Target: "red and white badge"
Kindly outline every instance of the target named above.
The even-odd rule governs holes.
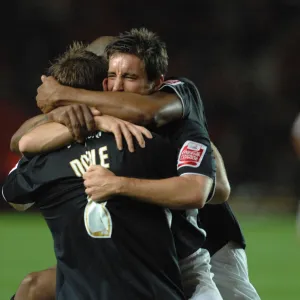
[[[180,151],[178,159],[177,168],[178,169],[182,167],[191,167],[195,168],[199,166],[205,154],[207,147],[208,146],[203,145],[203,144],[191,141],[186,141],[182,147]]]

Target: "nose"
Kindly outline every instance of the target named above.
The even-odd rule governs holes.
[[[124,91],[123,79],[119,77],[114,81],[114,85],[112,91]]]

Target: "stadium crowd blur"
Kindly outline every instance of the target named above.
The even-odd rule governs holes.
[[[119,0],[103,1],[53,0],[31,1],[11,0],[5,2],[6,9],[2,11],[1,25],[2,31],[2,44],[0,48],[1,92],[0,128],[1,132],[0,163],[0,184],[17,160],[17,156],[11,154],[9,148],[10,138],[23,121],[39,112],[35,104],[36,90],[40,83],[40,75],[44,73],[52,58],[65,50],[66,46],[74,40],[89,42],[101,35],[115,35],[127,29],[144,26],[158,33],[167,43],[170,59],[168,75],[180,75],[192,79],[198,87],[205,105],[211,137],[218,147],[224,158],[234,194],[261,195],[283,195],[292,196],[296,170],[296,159],[290,143],[290,131],[293,121],[300,109],[300,0],[250,0],[146,1],[139,1],[134,4]],[[1,200],[1,208],[6,207]]]

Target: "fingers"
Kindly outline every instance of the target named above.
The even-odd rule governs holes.
[[[138,143],[140,146],[140,147],[144,148],[145,146],[145,142],[144,137],[142,133],[139,129],[135,127],[135,125],[130,124],[128,125],[127,125],[130,132],[136,139]]]
[[[74,139],[78,142],[83,142],[87,134],[87,132],[91,132],[95,130],[95,121],[93,116],[88,106],[84,105],[71,105],[73,106],[68,106],[57,108],[60,110],[55,112],[56,113],[52,115],[55,122],[58,118],[58,122],[63,124],[63,125],[67,126]]]
[[[86,188],[90,188],[94,186],[97,186],[97,184],[93,178],[91,178],[93,177],[89,178],[85,180],[84,181],[84,185]]]
[[[152,139],[153,138],[152,134],[149,130],[142,126],[134,125],[137,129],[141,131],[143,135],[147,137],[148,139]]]
[[[94,131],[96,128],[95,121],[92,113],[90,108],[85,105],[81,105],[83,106],[80,106],[82,111],[84,122],[84,127],[86,127],[87,131],[90,132]]]
[[[86,188],[85,191],[86,194],[91,197],[91,200],[93,200],[91,196],[91,195],[93,191],[94,190],[90,188]]]
[[[104,169],[102,166],[96,165],[92,165],[88,168],[87,172],[89,172],[89,173],[94,171]]]
[[[126,126],[131,134],[132,135],[135,137],[140,147],[144,148],[145,146],[145,141],[144,136],[145,136],[150,139],[153,137],[150,131],[147,129],[141,126],[138,126],[127,122],[126,125]],[[132,142],[131,150],[132,148],[133,150],[132,152],[134,151],[134,144],[131,136],[131,139],[128,139],[130,143]],[[127,139],[126,140],[127,142]]]
[[[101,116],[102,115],[100,111],[96,108],[94,107],[90,107],[91,112],[94,117],[99,116]]]
[[[94,176],[94,172],[99,171],[97,172],[102,172],[106,170],[106,169],[99,165],[91,165],[83,175],[83,179],[86,179],[92,177],[90,176]],[[101,173],[100,174],[101,176]]]
[[[147,129],[141,126],[137,126],[128,122],[123,121],[117,124],[112,131],[115,137],[117,146],[119,150],[122,150],[123,146],[123,137],[125,138],[128,148],[129,152],[134,152],[134,145],[133,136],[135,137],[140,147],[144,148],[145,146],[145,141],[144,136],[145,136],[150,139],[153,137],[150,131]]]
[[[120,126],[122,133],[122,134],[124,137],[126,141],[128,148],[128,149],[130,152],[134,152],[134,144],[131,132],[130,131],[127,124],[123,123],[121,123]]]
[[[68,115],[70,121],[69,125],[70,126],[66,125],[71,133],[74,139],[78,142],[82,142],[81,131],[80,121],[77,118],[76,114],[74,114],[71,110],[70,112],[69,110]]]
[[[86,127],[84,114],[83,109],[84,111],[84,106],[78,105],[80,106],[74,106],[70,111],[71,114],[74,114],[75,117],[78,121],[79,122],[78,125],[80,128],[84,128]]]
[[[122,150],[123,148],[123,139],[121,127],[122,126],[116,125],[114,129],[112,130],[112,134],[113,133],[115,137],[116,143],[118,150]]]

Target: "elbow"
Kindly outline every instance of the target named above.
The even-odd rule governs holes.
[[[133,112],[132,110],[124,112],[122,113],[124,114],[121,118],[122,120],[122,118],[132,123],[137,124],[142,126],[146,126],[150,125],[155,124],[155,113],[154,113],[151,111],[143,111],[142,109],[136,108],[135,109]]]
[[[152,125],[156,123],[155,119],[156,117],[154,113],[150,112],[146,112],[140,111],[139,114],[139,124],[141,124],[143,126]]]
[[[167,113],[163,110],[159,110],[159,111],[149,113],[149,115],[147,116],[149,120],[149,123],[154,125],[158,128],[169,123],[173,120],[172,115],[171,113]]]
[[[146,109],[144,111],[140,111],[141,119],[141,124],[146,125],[151,125],[154,127],[160,127],[170,122],[170,121],[167,116],[168,115],[157,106],[153,106]]]
[[[229,197],[231,192],[231,188],[229,183],[228,181],[225,183],[217,183],[215,190],[215,192],[210,203],[211,204],[221,204],[227,201]]]
[[[31,138],[26,136],[23,136],[20,140],[18,144],[19,151],[22,153],[32,152],[31,151],[30,146],[31,142]]]
[[[189,197],[187,200],[187,203],[186,208],[189,209],[199,209],[203,208],[206,202],[208,195],[202,191],[198,189],[198,190],[193,192],[191,191],[188,193]]]
[[[11,152],[18,154],[20,153],[19,147],[18,146],[18,142],[19,138],[18,138],[15,133],[11,139],[10,144],[10,148]]]
[[[228,199],[231,193],[231,188],[229,182],[225,182],[227,183],[222,184],[220,188],[220,198],[222,202],[226,202]]]
[[[206,203],[210,193],[213,184],[213,180],[205,176],[189,175],[185,175],[184,178],[185,179],[187,184],[184,192],[186,204],[186,208],[191,209],[199,209],[203,208]],[[183,176],[180,177],[183,179]]]

